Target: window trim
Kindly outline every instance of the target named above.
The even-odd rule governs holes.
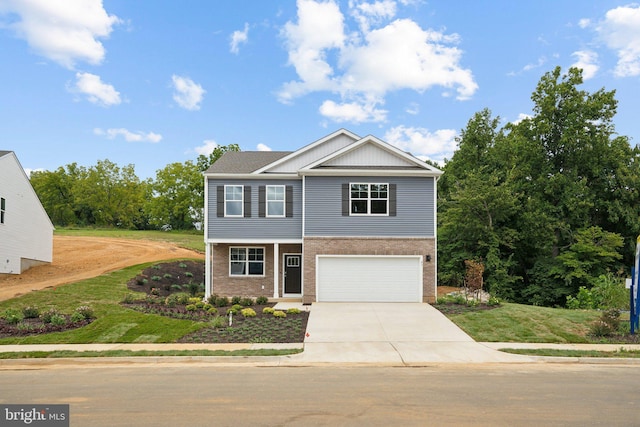
[[[350,182],[348,187],[349,203],[349,216],[390,216],[390,195],[391,188],[389,183],[369,182]],[[372,199],[371,194],[371,185],[382,185],[386,186],[386,198],[380,198]],[[352,196],[352,185],[359,185],[357,186],[367,185],[367,198],[358,198],[354,199]],[[372,213],[371,206],[373,200],[379,201],[382,200],[386,200],[385,213]],[[367,213],[353,213],[353,202],[357,200],[361,201],[366,200],[367,204]]]
[[[245,203],[244,196],[244,185],[232,184],[228,185],[224,185],[224,216],[226,217],[237,218],[244,217],[244,207]],[[241,193],[241,200],[227,200],[227,189],[232,187],[241,187],[240,195]],[[241,210],[240,214],[236,215],[232,215],[227,213],[227,202],[240,202]]]
[[[286,192],[286,185],[265,185],[265,212],[266,212],[265,216],[271,218],[282,218],[286,217],[286,199],[287,201]],[[269,214],[269,202],[281,202],[282,206],[282,215]],[[282,189],[282,196],[283,196],[282,200],[269,200],[269,188],[278,188]]]
[[[265,247],[261,246],[230,246],[228,255],[229,277],[239,278],[246,277],[265,277],[266,269],[265,261],[266,259],[266,252]],[[244,274],[233,274],[231,266],[233,262],[239,262],[237,261],[233,261],[231,255],[233,249],[245,249],[245,260],[243,260],[245,264]],[[249,264],[251,260],[249,258],[249,249],[262,249],[262,261],[252,261],[253,263],[262,263],[262,274],[250,274]]]

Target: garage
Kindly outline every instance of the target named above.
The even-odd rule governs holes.
[[[316,259],[316,267],[317,301],[322,302],[422,302],[422,256],[369,256],[347,255],[318,255]]]

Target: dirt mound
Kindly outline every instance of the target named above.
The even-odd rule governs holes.
[[[194,251],[178,247],[174,243],[159,241],[119,239],[115,238],[64,236],[54,236],[53,243],[53,263],[32,268],[19,275],[0,275],[0,300],[5,300],[35,290],[62,285],[98,276],[108,272],[147,262],[186,258],[204,259],[204,255]]]

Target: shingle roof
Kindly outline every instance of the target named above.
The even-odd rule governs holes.
[[[12,152],[13,151],[10,151],[0,150],[0,157],[2,157]]]
[[[246,173],[250,173],[278,160],[292,153],[291,152],[277,151],[256,151],[234,152],[230,151],[224,153],[205,173],[241,174]]]

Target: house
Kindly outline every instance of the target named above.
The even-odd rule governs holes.
[[[29,180],[13,151],[0,151],[0,274],[19,274],[33,266],[52,262],[53,244],[53,225],[31,185]]]
[[[436,294],[436,183],[442,172],[409,154],[373,136],[361,137],[343,128],[294,152],[226,152],[205,173],[205,198],[206,296],[213,294],[229,296],[265,296],[276,299],[301,298],[303,302],[434,302]]]

